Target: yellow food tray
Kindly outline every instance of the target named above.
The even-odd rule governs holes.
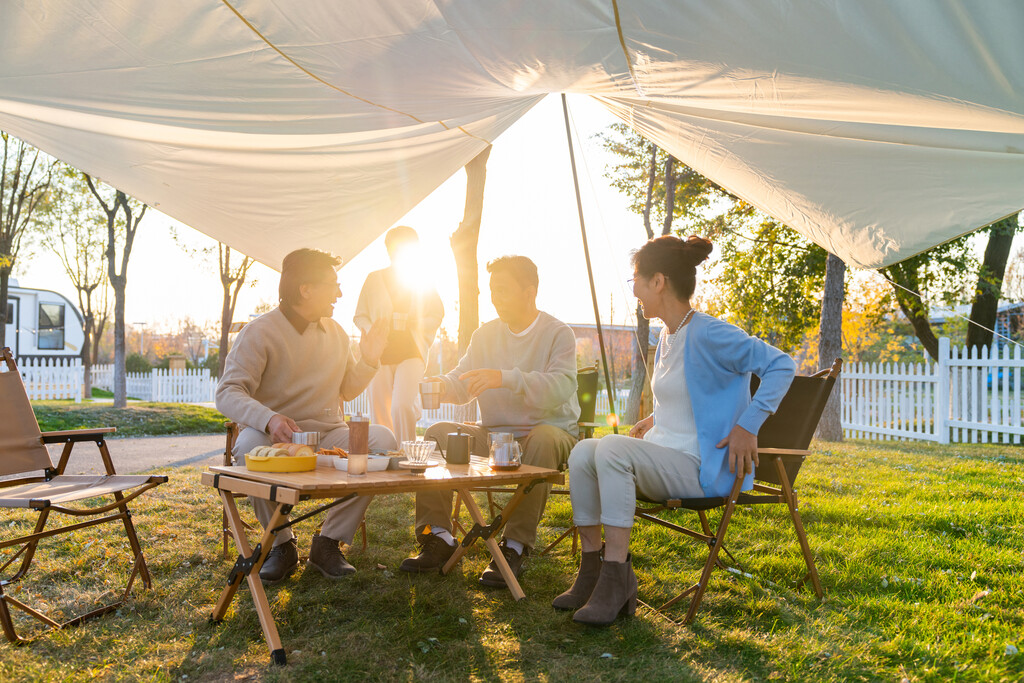
[[[316,456],[256,456],[245,454],[246,468],[251,471],[274,472],[294,472],[314,470],[318,461]]]

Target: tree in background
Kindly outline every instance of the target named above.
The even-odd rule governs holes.
[[[651,222],[660,223],[660,235],[671,234],[674,219],[694,220],[714,202],[727,196],[718,185],[684,165],[624,124],[612,124],[606,133],[599,136],[605,149],[620,159],[606,169],[605,175],[614,187],[626,196],[630,203],[630,210],[642,216],[647,240],[656,237]],[[635,423],[640,416],[643,392],[649,390],[649,379],[647,373],[649,322],[643,315],[639,302],[636,309],[636,331],[634,341],[630,393],[623,416],[625,423]]]
[[[216,368],[216,374],[219,378],[224,369],[228,351],[230,330],[240,290],[245,283],[249,270],[256,261],[241,253],[241,260],[232,265],[232,250],[225,244],[218,241],[218,263],[220,279],[222,286],[222,302],[218,356],[218,364]]]
[[[81,352],[84,373],[83,398],[90,398],[92,386],[92,367],[98,356],[100,343],[110,315],[105,253],[106,237],[106,225],[90,196],[88,186],[77,171],[64,164],[57,176],[47,202],[46,211],[49,217],[49,226],[42,241],[57,255],[76,290],[79,307],[83,318],[84,343]]]
[[[879,271],[891,284],[894,297],[901,311],[911,324],[916,336],[931,358],[936,359],[938,352],[938,340],[930,321],[930,309],[937,305],[952,307],[964,301],[978,302],[984,297],[993,297],[992,290],[1002,287],[1010,245],[1004,234],[1011,229],[1016,232],[1016,216],[1011,224],[1004,219],[986,229],[989,245],[995,232],[995,244],[991,249],[986,245],[986,265],[978,261],[972,250],[973,233],[936,247]],[[977,309],[978,316],[970,319],[989,328],[995,327],[995,306],[980,304]],[[980,338],[975,335],[970,341],[976,346]],[[993,295],[998,302],[998,292]]]
[[[215,375],[219,377],[226,361],[230,337],[230,331],[240,290],[245,285],[249,271],[255,260],[239,252],[235,252],[227,245],[218,241],[216,245],[217,251],[217,266],[222,289],[222,302],[219,333],[218,362],[212,369]],[[171,228],[171,235],[180,248],[192,257],[208,261],[212,255],[213,247],[195,247],[184,242],[175,229]],[[241,256],[241,261],[233,261],[233,255]],[[250,285],[255,285],[257,280],[251,280]]]
[[[107,260],[107,274],[114,293],[114,407],[122,408],[127,405],[125,358],[125,293],[127,281],[127,268],[137,229],[148,208],[146,205],[129,198],[124,192],[109,187],[102,183],[97,183],[87,174],[82,174],[90,190],[106,216],[107,236],[106,256]],[[121,254],[119,273],[117,255],[119,246]],[[124,217],[118,222],[118,215]]]
[[[0,130],[3,149],[0,164],[0,349],[7,345],[6,334],[9,282],[12,270],[17,262],[23,239],[33,226],[36,218],[36,212],[47,197],[58,162],[26,143]]]
[[[974,294],[970,315],[970,320],[976,323],[968,328],[966,342],[967,348],[990,347],[993,341],[993,332],[998,312],[998,304],[1002,290],[1013,239],[1019,227],[1019,214],[1014,214],[990,225],[987,244],[978,273],[978,279]]]
[[[455,260],[459,285],[459,325],[458,336],[459,354],[464,353],[468,347],[471,336],[479,326],[479,292],[477,251],[482,215],[483,202],[486,179],[486,165],[491,149],[490,144],[466,165],[467,185],[463,220],[449,239]]]

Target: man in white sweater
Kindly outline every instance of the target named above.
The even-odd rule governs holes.
[[[348,336],[331,317],[340,292],[336,271],[341,259],[324,252],[302,248],[287,255],[283,261],[279,288],[280,306],[247,324],[238,335],[230,351],[216,394],[216,406],[225,416],[242,426],[232,452],[237,462],[244,463],[244,455],[254,447],[279,442],[290,442],[293,431],[317,431],[323,433],[321,447],[348,447],[348,429],[339,410],[339,401],[358,397],[376,373],[387,336],[388,321],[382,319],[369,327],[360,340],[360,361],[355,361]],[[308,564],[328,578],[338,578],[355,571],[339,549],[339,542],[350,543],[362,520],[372,496],[358,496],[329,510],[319,535],[313,536]],[[288,577],[299,564],[296,543],[290,527],[277,535],[274,547],[259,573],[265,584],[277,583]],[[370,448],[393,449],[397,446],[394,436],[385,428],[372,424],[369,434]],[[273,512],[273,504],[263,499],[251,498],[258,519],[265,528]]]
[[[477,398],[482,419],[480,427],[438,422],[427,430],[426,438],[437,438],[444,446],[447,434],[459,428],[473,436],[473,453],[486,456],[490,432],[511,432],[523,448],[523,463],[553,469],[563,468],[578,436],[579,407],[577,397],[575,338],[571,328],[535,307],[539,281],[535,264],[524,256],[504,256],[489,263],[491,299],[500,318],[478,328],[456,369],[441,378],[444,385],[441,401],[463,405]],[[418,556],[405,559],[399,569],[411,572],[436,571],[454,552],[455,540],[451,532],[452,492],[424,492],[416,495],[417,539],[423,547]],[[534,546],[550,485],[536,486],[507,520],[500,548],[517,578],[530,548]],[[481,584],[502,587],[506,585],[493,560],[480,577]]]

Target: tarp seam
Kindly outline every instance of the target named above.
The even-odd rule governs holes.
[[[612,0],[615,24],[620,45],[624,54],[628,71],[635,90],[642,97],[644,96],[634,70],[632,59],[625,41],[623,30],[621,23],[617,0]]]
[[[257,36],[269,47],[275,51],[284,59],[308,76],[320,83],[340,93],[375,107],[400,115],[405,116],[420,124],[428,123],[409,113],[366,99],[335,85],[320,77],[299,63],[287,54],[262,33],[227,0],[221,2],[226,6]],[[492,143],[471,133],[461,126],[457,126],[456,129],[469,137],[479,140],[487,144]],[[435,122],[446,130],[452,130],[452,128],[439,120]]]

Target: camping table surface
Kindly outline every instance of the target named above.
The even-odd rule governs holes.
[[[448,573],[477,539],[482,537],[515,600],[526,596],[500,550],[494,537],[534,483],[563,483],[564,476],[556,470],[525,465],[513,471],[492,471],[485,458],[473,456],[467,465],[449,465],[434,457],[430,461],[439,464],[428,468],[424,474],[412,474],[407,470],[388,470],[355,476],[331,467],[319,466],[313,471],[285,473],[248,471],[244,466],[215,466],[202,474],[202,484],[217,488],[240,555],[229,575],[227,583],[213,612],[215,623],[222,620],[243,578],[247,581],[273,661],[279,665],[287,662],[267,597],[258,573],[270,550],[277,533],[285,528],[287,516],[294,505],[305,500],[346,498],[355,495],[375,495],[436,490],[454,490],[463,500],[475,524],[440,572]],[[273,516],[254,550],[249,543],[234,500],[234,492],[257,497],[277,503]],[[487,522],[470,494],[470,488],[496,485],[515,485],[516,491],[492,522]]]

